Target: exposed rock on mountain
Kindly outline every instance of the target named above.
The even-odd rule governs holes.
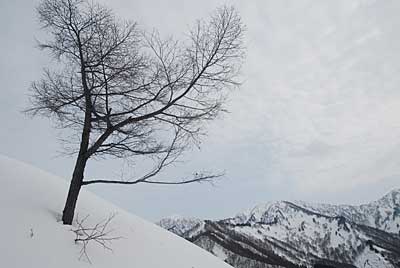
[[[400,267],[400,190],[394,190],[375,202],[359,206],[316,204],[282,201],[263,204],[241,213],[232,218],[214,221],[178,218],[164,219],[158,224],[207,250],[237,268],[302,267],[354,267],[395,268]]]

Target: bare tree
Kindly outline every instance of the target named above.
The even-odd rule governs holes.
[[[72,223],[78,195],[82,186],[97,183],[135,184],[140,183],[181,184],[211,180],[222,175],[205,172],[194,173],[194,177],[173,181],[156,180],[156,175],[162,170],[175,162],[181,154],[197,142],[204,129],[204,122],[215,118],[223,110],[223,105],[229,89],[239,84],[235,81],[244,53],[242,43],[243,27],[239,16],[233,8],[223,7],[216,10],[208,21],[199,20],[188,34],[186,40],[179,42],[171,38],[162,39],[157,32],[146,33],[138,29],[134,22],[118,20],[110,9],[87,0],[42,0],[37,9],[39,19],[43,27],[50,35],[50,40],[39,44],[41,48],[50,52],[61,64],[59,70],[46,70],[42,79],[33,83],[31,88],[32,94],[29,113],[53,118],[62,127],[71,129],[80,136],[76,151],[77,157],[62,218],[64,225]],[[102,178],[88,179],[84,178],[84,172],[88,159],[102,156],[111,156],[124,159],[129,157],[139,161],[143,158],[153,162],[151,170],[141,176],[127,180]]]

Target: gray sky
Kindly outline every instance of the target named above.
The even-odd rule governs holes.
[[[247,27],[246,42],[248,56],[243,71],[244,86],[232,93],[228,106],[230,112],[211,124],[208,137],[204,139],[200,150],[188,153],[185,162],[166,173],[169,178],[192,170],[209,168],[228,172],[226,178],[214,187],[207,184],[173,187],[141,185],[131,186],[94,186],[89,188],[107,199],[138,215],[153,220],[173,214],[211,218],[226,217],[260,202],[283,199],[356,204],[376,199],[392,188],[400,186],[400,38],[398,32],[400,28],[400,1],[346,0],[331,1],[307,0],[259,0],[255,1],[185,0],[158,1],[154,0],[101,0],[123,18],[135,20],[145,29],[157,28],[166,35],[182,35],[197,18],[205,17],[215,8],[224,3],[233,4],[240,12]],[[27,162],[65,178],[70,178],[74,159],[58,155],[61,147],[57,140],[57,132],[48,120],[27,118],[19,112],[26,108],[29,83],[40,77],[42,69],[52,63],[46,54],[36,49],[35,40],[43,35],[36,21],[34,7],[38,1],[2,0],[0,4],[0,78],[2,95],[0,99],[0,153]],[[113,161],[90,163],[88,174],[93,177],[118,176],[124,167]]]

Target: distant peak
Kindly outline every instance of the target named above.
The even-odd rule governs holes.
[[[372,203],[381,202],[385,202],[395,203],[399,204],[400,202],[400,188],[394,188],[388,192],[381,198],[375,202]]]
[[[400,186],[399,188],[395,188],[391,190],[390,190],[388,194],[396,193],[400,193]]]
[[[174,220],[186,219],[188,217],[185,217],[179,214],[173,214],[164,218]]]
[[[173,226],[177,225],[188,224],[193,225],[203,221],[198,218],[190,217],[185,217],[177,214],[173,214],[173,215],[160,219],[156,224],[163,226]]]

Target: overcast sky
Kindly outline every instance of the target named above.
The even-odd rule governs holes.
[[[231,94],[228,105],[229,113],[212,123],[199,151],[194,151],[186,155],[184,163],[173,168],[165,175],[172,178],[195,169],[226,170],[226,178],[213,187],[207,184],[171,187],[150,185],[118,186],[101,185],[90,187],[94,192],[134,213],[151,220],[174,214],[207,218],[227,217],[258,203],[281,199],[358,204],[378,198],[390,189],[400,187],[400,16],[400,1],[348,0],[327,1],[313,0],[259,0],[255,1],[185,0],[158,1],[154,0],[102,0],[122,18],[136,20],[144,30],[156,28],[165,35],[174,34],[177,38],[186,32],[196,19],[206,17],[217,7],[225,3],[234,5],[240,13],[247,28],[246,37],[247,57],[243,70],[243,86]],[[35,47],[35,39],[43,36],[36,19],[35,6],[38,1],[2,0],[0,4],[0,91],[0,153],[29,163],[67,179],[71,176],[74,159],[60,155],[61,146],[57,139],[60,130],[55,130],[47,119],[27,118],[21,112],[27,105],[28,87],[32,81],[39,78],[43,68],[52,64],[47,55]],[[92,177],[119,176],[127,167],[113,161],[90,163],[88,173]]]

